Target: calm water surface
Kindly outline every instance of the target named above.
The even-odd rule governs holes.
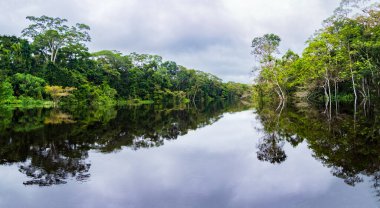
[[[351,117],[345,118],[343,113],[338,120],[324,118],[322,112],[306,113],[294,110],[276,111],[272,108],[250,109],[244,106],[216,104],[200,108],[186,107],[170,109],[164,109],[146,106],[113,110],[18,110],[2,110],[0,116],[0,207],[159,207],[376,207],[380,206],[377,187],[379,156],[379,148],[372,131],[367,129],[366,133],[357,130],[364,139],[354,136],[368,144],[363,154],[361,143],[352,142],[347,134],[353,135],[346,129],[353,129]],[[356,128],[362,129],[371,120],[358,118],[354,123]],[[336,139],[339,135],[343,138],[340,143]],[[355,157],[362,162],[354,161]],[[371,132],[370,140],[366,140]]]

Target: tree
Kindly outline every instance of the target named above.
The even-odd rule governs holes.
[[[280,37],[274,34],[266,34],[261,37],[257,37],[253,39],[251,47],[253,48],[251,53],[255,56],[256,59],[260,62],[261,74],[265,80],[272,83],[276,85],[275,90],[281,100],[285,100],[285,93],[279,82],[279,75],[278,71],[279,69],[276,64],[277,61],[274,55],[276,53],[278,53],[278,47],[281,41]]]
[[[72,87],[53,86],[51,86],[47,85],[46,87],[45,85],[45,92],[49,94],[50,94],[51,98],[52,97],[54,104],[55,107],[59,102],[62,97],[66,97],[70,95],[71,95],[70,91],[76,90],[76,88]]]
[[[41,49],[43,54],[50,56],[50,61],[55,63],[59,50],[63,47],[75,45],[83,45],[83,42],[87,42],[91,40],[91,39],[87,31],[91,28],[87,25],[78,23],[74,26],[69,26],[65,24],[68,21],[65,19],[49,17],[44,15],[40,17],[29,16],[25,18],[35,23],[30,25],[21,32],[24,37],[29,37],[33,39],[33,43],[39,48]]]
[[[272,62],[274,59],[273,53],[278,53],[278,47],[281,40],[280,37],[274,34],[265,34],[265,35],[261,37],[257,37],[252,40],[252,44],[251,46],[253,49],[251,53],[256,56],[256,58],[261,62],[259,63]]]
[[[6,81],[1,81],[0,86],[0,103],[4,103],[11,102],[16,98],[13,95],[13,91],[12,84],[5,80]]]
[[[38,99],[42,99],[43,97],[43,87],[44,87],[46,83],[44,79],[28,74],[24,74],[18,73],[13,76],[12,76],[11,80],[13,87],[14,91],[14,95],[18,97],[22,96],[27,97]]]
[[[9,75],[19,72],[22,73],[28,71],[32,68],[31,64],[32,60],[31,53],[32,53],[30,44],[27,40],[23,39],[13,36],[0,36],[0,70]]]

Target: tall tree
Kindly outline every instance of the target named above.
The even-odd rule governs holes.
[[[91,28],[87,25],[78,23],[74,26],[70,26],[66,25],[67,19],[56,18],[50,17],[44,15],[40,17],[29,16],[25,18],[29,20],[34,23],[25,28],[22,32],[23,37],[29,37],[33,39],[33,43],[39,48],[40,48],[44,55],[50,56],[50,61],[55,63],[59,50],[63,47],[75,45],[84,45],[84,42],[87,42],[91,40],[88,31]]]
[[[264,79],[269,82],[271,82],[276,86],[275,90],[281,100],[285,100],[285,93],[279,82],[279,75],[278,71],[279,69],[276,64],[275,54],[278,53],[278,47],[281,41],[280,37],[274,34],[266,34],[261,37],[257,37],[253,39],[251,47],[253,48],[251,52],[260,63],[260,67],[262,71],[262,75],[264,75]]]

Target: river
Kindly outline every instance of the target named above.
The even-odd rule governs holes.
[[[73,207],[107,207],[111,208],[138,207],[219,207],[290,207],[379,207],[378,189],[376,179],[380,178],[379,170],[379,156],[376,137],[371,137],[371,142],[365,153],[360,152],[360,144],[354,144],[356,151],[350,149],[350,140],[344,136],[345,127],[353,129],[353,124],[345,122],[345,116],[336,120],[330,118],[325,120],[322,112],[306,113],[292,109],[280,111],[270,107],[258,109],[241,105],[214,104],[204,107],[185,106],[167,109],[151,106],[146,106],[99,110],[79,109],[74,111],[34,109],[30,110],[2,110],[0,116],[0,207]],[[336,142],[325,125],[336,129],[335,125],[340,127],[342,142]],[[356,127],[361,129],[360,123],[370,121],[357,118]],[[359,132],[362,137],[366,138],[373,131]],[[360,162],[352,161],[356,157]],[[309,127],[305,119],[311,123]],[[328,124],[320,124],[315,122],[323,122]],[[366,157],[373,158],[370,162]]]

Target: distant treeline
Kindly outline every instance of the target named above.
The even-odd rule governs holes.
[[[54,104],[63,103],[74,105],[100,105],[121,103],[162,102],[181,103],[185,102],[208,101],[218,99],[236,99],[250,94],[250,86],[233,82],[223,83],[221,79],[211,74],[181,66],[172,61],[163,61],[161,56],[131,53],[130,55],[124,55],[119,52],[106,50],[94,53],[90,53],[85,43],[91,40],[88,32],[90,28],[82,23],[74,26],[68,26],[65,19],[44,16],[38,17],[26,17],[33,23],[22,31],[22,37],[8,36],[0,36],[0,105],[41,105],[46,104],[45,100],[52,100]]]
[[[319,30],[307,42],[307,46],[300,57],[289,49],[282,58],[278,58],[278,49],[281,39],[277,35],[267,34],[261,37],[254,38],[252,42],[252,53],[257,59],[259,63],[257,67],[259,74],[255,86],[256,97],[271,94],[279,97],[280,101],[288,98],[301,97],[316,101],[336,102],[341,101],[368,100],[372,97],[380,97],[380,8],[379,4],[366,5],[369,1],[361,0],[343,0],[332,16],[324,21],[323,28]]]

